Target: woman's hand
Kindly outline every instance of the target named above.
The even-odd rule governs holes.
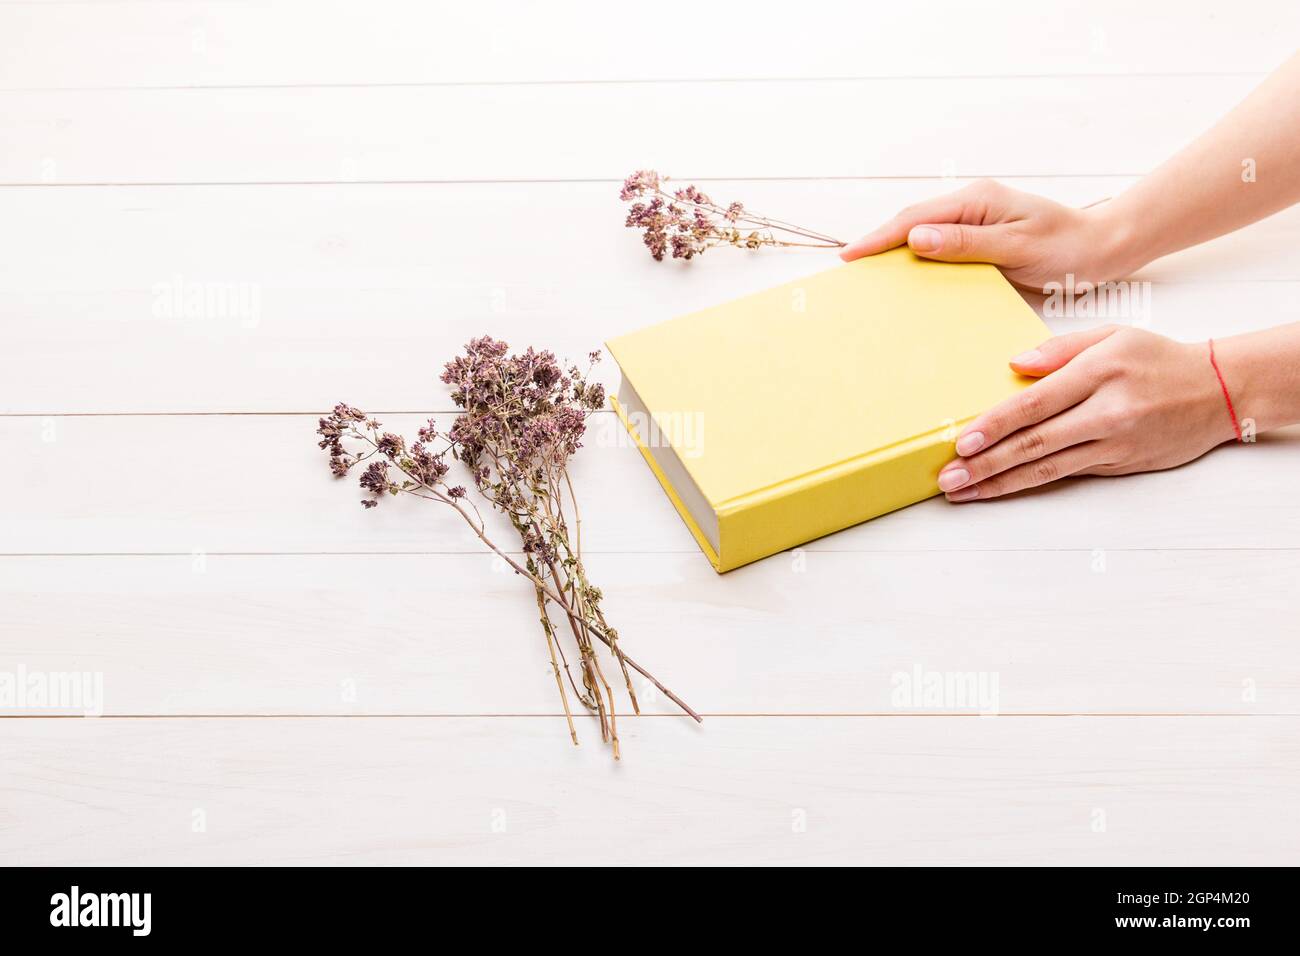
[[[1013,370],[1042,379],[977,418],[959,434],[955,445],[959,456],[939,473],[938,486],[952,502],[990,499],[1073,475],[1115,475],[1170,468],[1196,458],[1236,435],[1205,343],[1187,344],[1135,329],[1107,326],[1052,338],[1037,349],[1010,360]]]
[[[1120,277],[1143,264],[1127,256],[1129,230],[1108,211],[1109,202],[1087,209],[1074,209],[1035,195],[1014,190],[990,180],[981,180],[953,193],[912,205],[871,233],[845,247],[839,255],[847,262],[907,243],[918,256],[949,262],[979,261],[998,265],[1009,280],[1020,286],[1042,291],[1049,282],[1062,282],[1069,272],[1079,281],[1101,282]]]

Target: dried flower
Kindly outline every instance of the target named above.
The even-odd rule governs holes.
[[[577,698],[599,718],[602,736],[620,756],[614,694],[601,669],[593,641],[607,644],[618,662],[635,712],[640,712],[628,669],[639,672],[697,721],[697,714],[620,649],[618,634],[604,619],[600,590],[589,583],[581,555],[581,520],[566,465],[582,445],[588,413],[605,407],[604,386],[588,381],[591,368],[600,358],[600,352],[590,352],[587,370],[560,363],[552,352],[532,349],[510,356],[506,343],[485,336],[469,341],[463,353],[446,364],[441,379],[452,388],[452,399],[462,411],[445,433],[431,420],[418,430],[418,441],[410,445],[355,408],[341,404],[319,422],[320,447],[328,451],[332,474],[344,478],[353,466],[368,460],[358,482],[371,495],[360,502],[367,509],[376,507],[381,496],[406,494],[447,505],[461,515],[481,542],[532,583],[540,620],[573,741],[577,741],[565,680]],[[523,563],[501,549],[488,536],[485,522],[462,485],[448,485],[448,455],[467,466],[479,493],[511,522],[521,540]],[[581,690],[548,613],[553,606],[567,622],[577,648]]]
[[[626,178],[620,192],[620,200],[632,203],[625,221],[626,227],[643,229],[643,241],[653,258],[660,262],[671,251],[671,258],[689,260],[711,247],[726,245],[748,249],[770,246],[790,247],[795,246],[834,248],[845,246],[843,242],[807,229],[750,213],[739,201],[721,206],[692,184],[669,192],[663,186],[669,179],[651,170],[641,170]]]

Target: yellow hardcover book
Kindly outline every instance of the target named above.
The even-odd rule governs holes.
[[[1032,382],[1008,369],[1009,358],[1042,342],[1051,332],[993,265],[924,261],[903,247],[616,338],[606,343],[623,375],[613,406],[692,534],[717,571],[724,572],[935,495],[938,470],[953,457],[955,436],[973,417]]]

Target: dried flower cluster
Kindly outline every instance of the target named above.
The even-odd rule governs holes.
[[[643,230],[643,240],[655,260],[660,261],[670,252],[672,258],[689,260],[714,246],[732,246],[749,250],[767,246],[843,247],[843,242],[798,226],[750,213],[740,202],[717,203],[693,185],[669,191],[664,185],[670,180],[654,171],[636,171],[624,181],[620,196],[624,202],[633,202],[624,225]]]
[[[588,414],[605,406],[604,387],[588,381],[590,370],[562,366],[551,352],[531,349],[509,356],[506,343],[485,336],[468,342],[463,354],[446,364],[441,380],[452,388],[452,399],[462,411],[444,434],[431,418],[411,444],[356,408],[341,404],[319,422],[320,447],[328,452],[331,471],[337,478],[359,469],[365,508],[375,507],[383,496],[409,495],[446,505],[461,515],[481,542],[532,583],[542,628],[573,741],[578,743],[565,679],[579,701],[599,718],[602,736],[620,756],[613,690],[602,671],[593,641],[604,643],[617,659],[634,711],[640,713],[629,671],[636,670],[697,721],[698,715],[621,650],[617,631],[608,625],[601,607],[602,592],[588,580],[581,553],[581,521],[567,465],[582,444]],[[449,456],[466,466],[479,493],[515,527],[522,545],[522,561],[501,549],[488,536],[484,518],[461,485],[449,483]],[[576,645],[580,687],[550,616],[553,607],[566,622]],[[593,351],[589,357],[593,365],[601,355]]]

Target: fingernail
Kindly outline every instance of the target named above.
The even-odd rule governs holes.
[[[982,432],[976,431],[965,434],[957,439],[956,444],[956,452],[963,457],[971,455],[980,450],[985,445],[985,437]]]
[[[942,492],[952,492],[966,484],[970,479],[970,473],[965,468],[955,468],[941,473],[938,478],[938,486]]]
[[[921,251],[936,251],[941,245],[941,234],[937,229],[922,226],[914,228],[910,231],[908,239],[909,245],[914,249]]]
[[[969,487],[953,492],[947,495],[947,499],[952,502],[957,503],[971,500],[977,498],[979,494],[978,487]]]
[[[1011,359],[1011,364],[1024,366],[1037,364],[1042,360],[1042,352],[1036,348],[1018,355]]]

